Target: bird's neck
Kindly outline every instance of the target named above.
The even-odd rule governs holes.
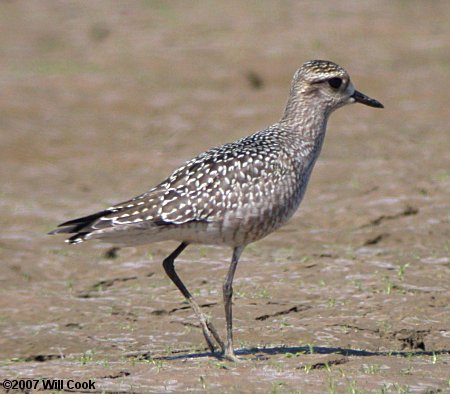
[[[283,115],[280,121],[280,124],[290,131],[303,139],[307,139],[316,140],[320,145],[323,140],[325,133],[330,111],[315,105],[307,100],[300,100],[295,95],[290,97],[287,104]]]

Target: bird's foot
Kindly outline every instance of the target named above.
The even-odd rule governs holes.
[[[236,356],[233,349],[227,348],[222,354],[222,358],[228,361],[234,362],[236,363],[240,363],[244,360],[242,360]]]
[[[225,346],[212,323],[206,318],[202,323],[202,330],[209,349],[213,355],[219,354],[223,354],[225,351]],[[219,347],[217,349],[216,343]]]

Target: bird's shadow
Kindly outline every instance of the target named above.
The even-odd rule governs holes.
[[[442,350],[427,351],[423,350],[381,351],[373,351],[349,349],[340,347],[302,346],[284,347],[286,346],[276,346],[272,347],[259,347],[243,348],[235,350],[236,356],[251,356],[257,359],[263,359],[269,356],[278,355],[316,354],[326,355],[335,354],[344,356],[363,357],[383,356],[404,357],[431,356],[435,355],[450,354],[450,350],[446,349]],[[156,356],[148,352],[130,355],[130,356],[138,358],[142,360],[179,360],[196,359],[210,357],[214,357],[220,360],[222,357],[218,354],[216,354],[206,351],[191,353],[180,350],[178,351],[173,351],[171,355],[163,356]]]

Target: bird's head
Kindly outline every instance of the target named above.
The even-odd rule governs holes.
[[[292,83],[291,94],[296,101],[306,102],[310,105],[318,107],[325,110],[329,113],[345,105],[357,102],[376,108],[383,108],[383,105],[378,101],[369,97],[355,89],[346,70],[331,61],[319,60],[312,60],[303,64],[296,72]]]

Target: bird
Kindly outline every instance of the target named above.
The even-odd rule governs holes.
[[[322,147],[330,114],[339,108],[352,103],[361,103],[371,107],[384,108],[380,102],[356,90],[346,70],[332,61],[324,60],[312,60],[304,63],[294,74],[285,110],[277,123],[234,142],[224,144],[206,151],[185,163],[159,184],[138,196],[87,216],[64,222],[48,234],[68,233],[72,235],[65,241],[74,245],[93,239],[119,246],[131,246],[169,240],[179,241],[179,245],[163,262],[164,271],[182,294],[194,312],[199,322],[208,347],[212,355],[227,360],[238,361],[233,345],[232,303],[233,281],[239,260],[246,246],[265,237],[285,224],[294,214],[302,201],[313,169]],[[175,270],[175,259],[191,244],[220,245],[232,248],[231,262],[223,283],[223,298],[226,322],[226,341],[224,342],[208,316],[203,313],[200,307]]]

